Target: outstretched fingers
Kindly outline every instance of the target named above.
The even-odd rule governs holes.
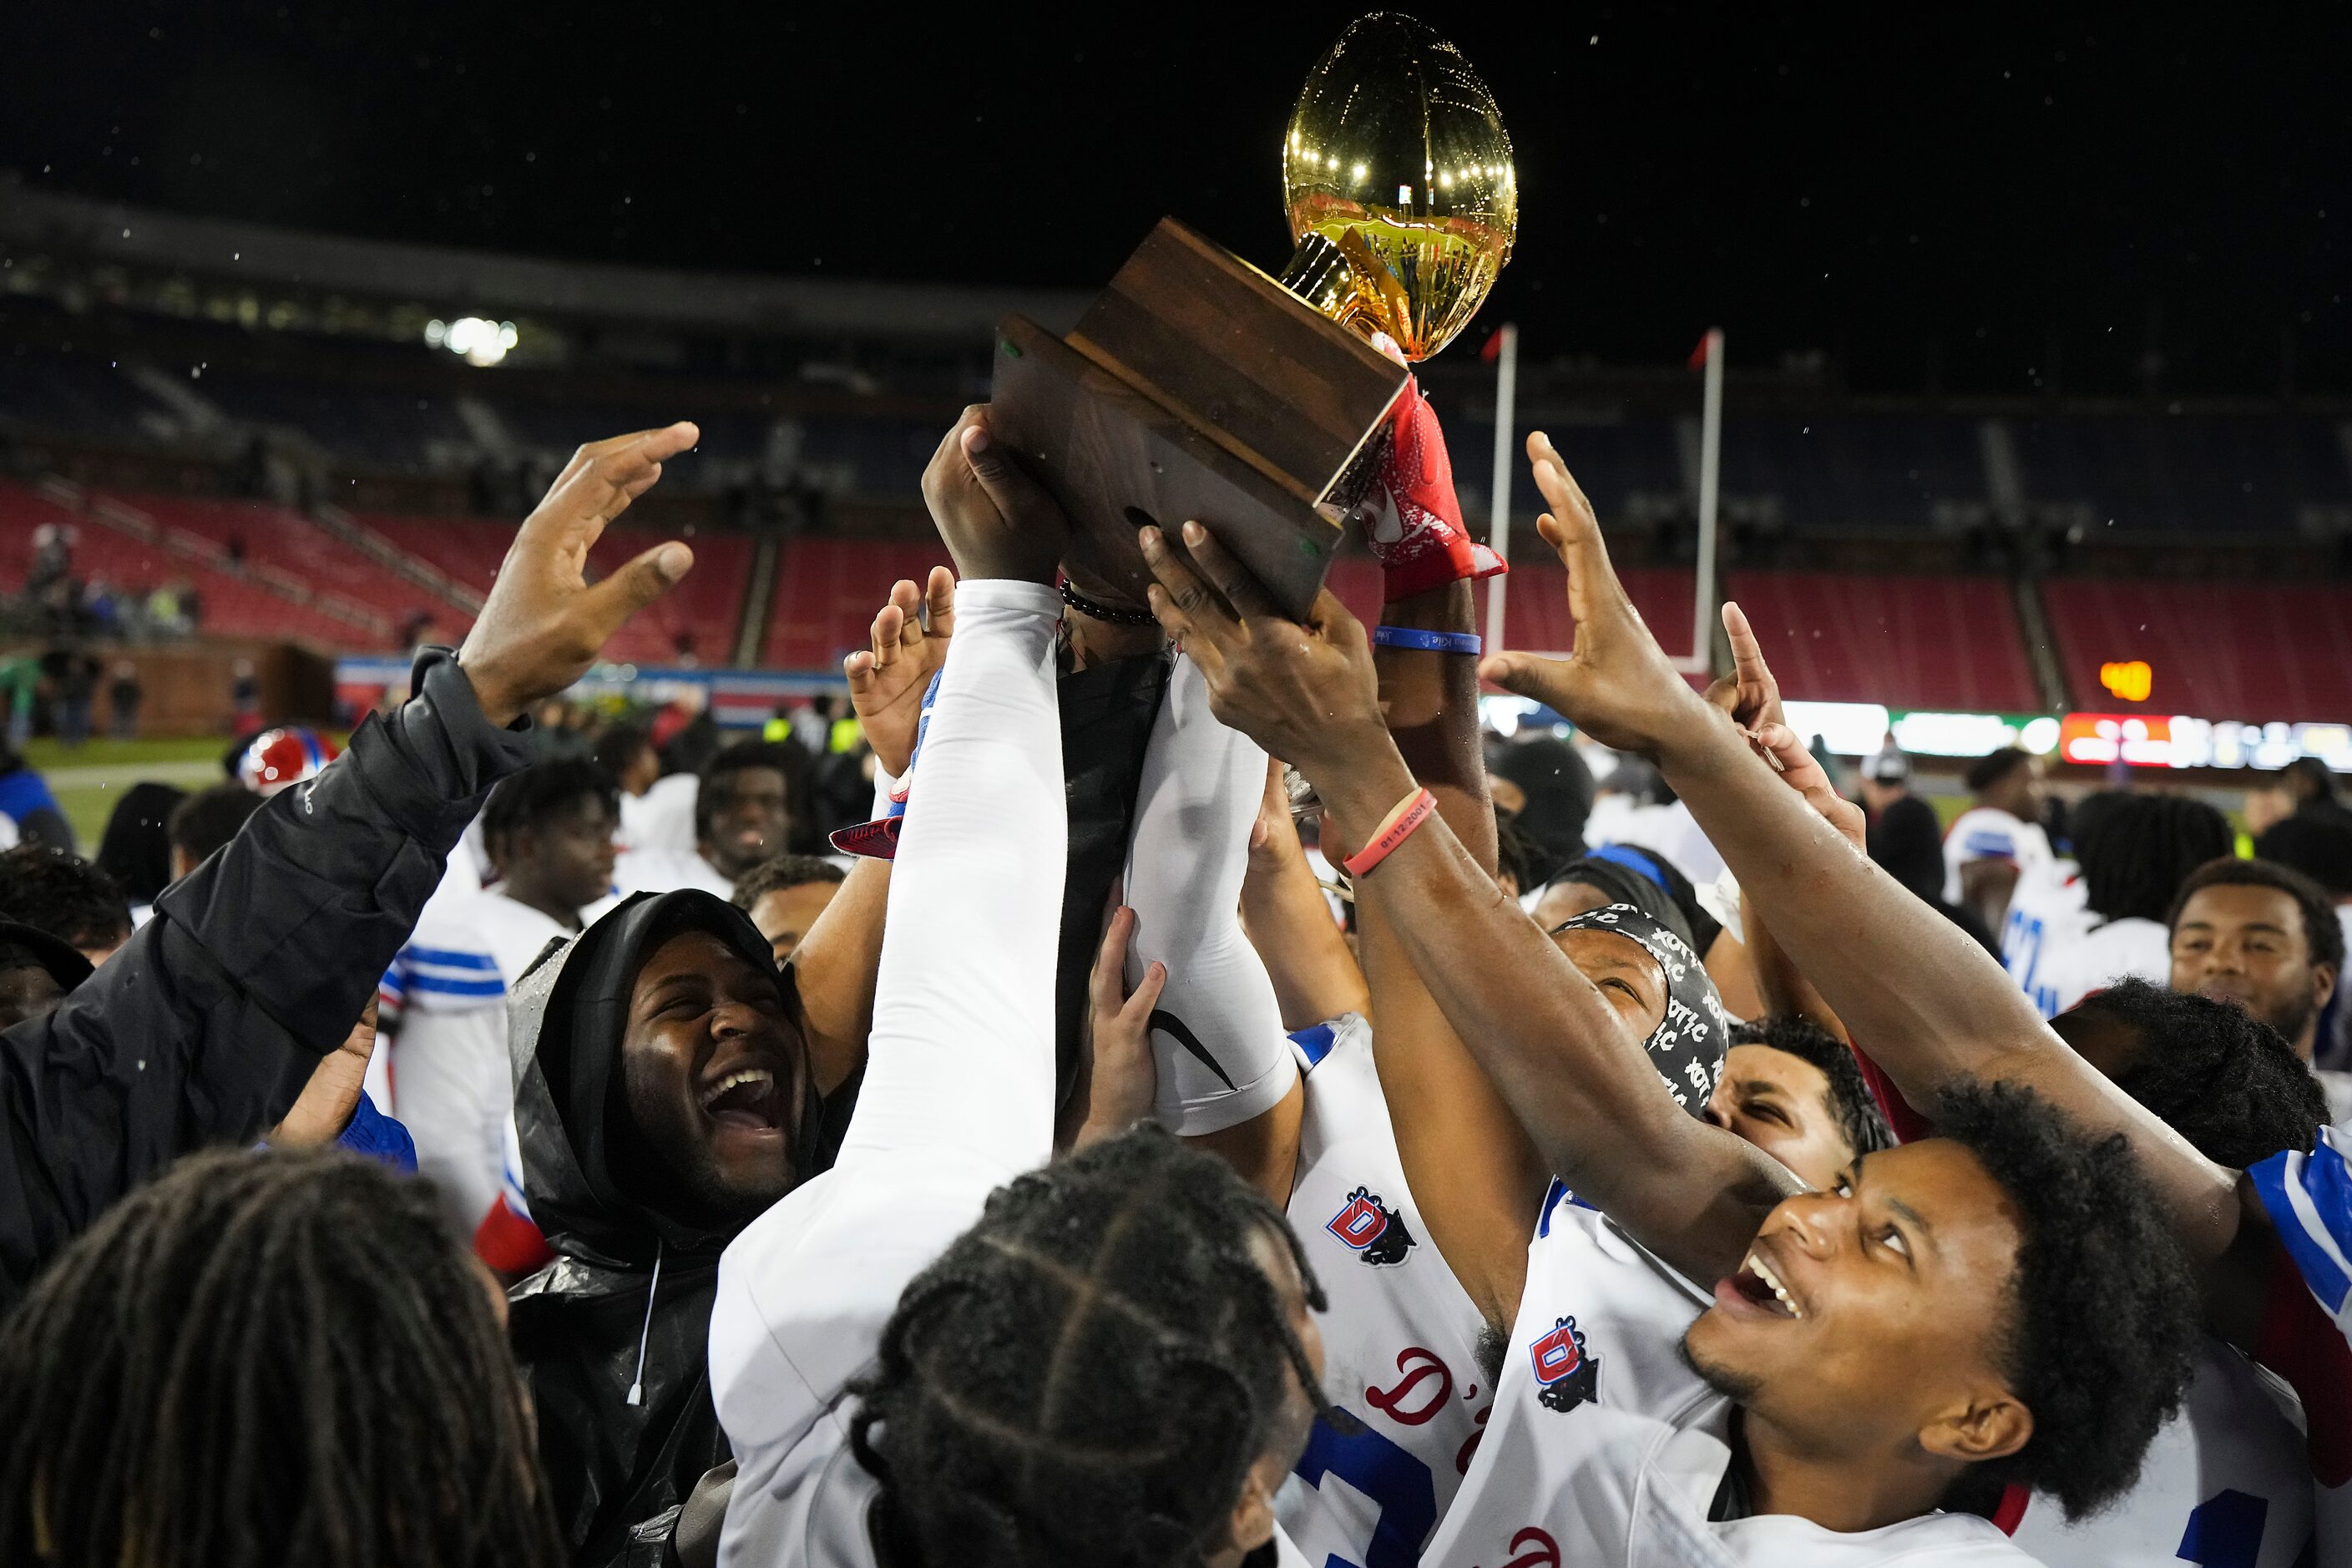
[[[1764,724],[1751,733],[1754,746],[1781,775],[1783,782],[1799,793],[1814,811],[1858,847],[1865,843],[1866,821],[1861,808],[1837,793],[1819,761],[1788,724],[1775,721]]]
[[[951,569],[943,564],[931,569],[922,594],[929,636],[944,639],[953,636],[956,579]]]
[[[1738,691],[1738,706],[1736,716],[1750,726],[1780,721],[1780,692],[1759,640],[1745,615],[1736,602],[1727,601],[1721,608],[1722,620],[1733,658]]]

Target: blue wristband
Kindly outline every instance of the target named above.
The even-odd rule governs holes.
[[[1422,651],[1478,655],[1483,649],[1483,639],[1475,633],[1433,631],[1382,625],[1376,626],[1371,641],[1378,647],[1407,648]]]

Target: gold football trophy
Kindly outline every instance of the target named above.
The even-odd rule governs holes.
[[[1302,616],[1320,587],[1347,516],[1370,489],[1389,415],[1411,376],[1373,344],[1382,333],[1413,362],[1437,353],[1469,322],[1509,256],[1516,230],[1516,182],[1509,144],[1489,91],[1452,45],[1412,18],[1383,12],[1352,23],[1309,76],[1285,134],[1285,195],[1296,250],[1278,281],[1171,219],[1162,220],[1065,340],[1016,315],[1001,324],[991,419],[1076,524],[1064,561],[1072,587],[1085,602],[1133,612],[1150,580],[1134,540],[1138,526],[1160,523],[1180,551],[1175,528],[1189,518],[1207,521],[1292,616]]]
[[[1322,312],[1366,335],[1382,331],[1415,363],[1437,353],[1465,326],[1486,297],[1513,248],[1518,207],[1511,146],[1491,93],[1455,47],[1411,16],[1378,12],[1351,24],[1311,72],[1293,110],[1283,149],[1284,198],[1296,249],[1281,280]]]

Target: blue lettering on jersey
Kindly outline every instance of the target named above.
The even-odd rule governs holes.
[[[1369,1426],[1351,1422],[1356,1430],[1344,1436],[1319,1416],[1295,1471],[1307,1485],[1319,1486],[1326,1474],[1338,1478],[1378,1505],[1381,1511],[1360,1565],[1334,1552],[1328,1555],[1322,1568],[1412,1568],[1437,1519],[1433,1481],[1428,1465]]]

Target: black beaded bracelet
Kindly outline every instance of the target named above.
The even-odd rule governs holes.
[[[1157,617],[1148,610],[1128,610],[1103,605],[1087,598],[1076,591],[1066,576],[1057,586],[1065,605],[1085,616],[1111,624],[1139,626],[1158,626]]]

